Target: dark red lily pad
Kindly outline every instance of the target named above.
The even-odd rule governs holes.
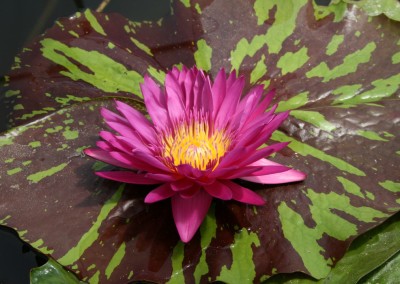
[[[399,93],[399,24],[384,17],[370,18],[354,7],[339,5],[322,13],[308,1],[290,1],[284,4],[279,1],[239,1],[233,5],[228,1],[174,1],[174,14],[156,23],[135,24],[117,15],[88,12],[70,19],[63,19],[22,53],[20,63],[10,74],[9,90],[5,95],[12,125],[34,122],[11,130],[0,141],[0,154],[5,158],[1,163],[0,219],[2,223],[17,229],[22,237],[43,252],[50,255],[86,280],[115,283],[132,280],[206,282],[217,280],[228,282],[259,282],[274,274],[302,271],[316,278],[326,278],[331,268],[343,255],[354,238],[382,222],[400,209],[400,194],[397,165],[400,161],[398,136],[400,116]],[[148,72],[161,81],[165,71],[181,63],[188,65],[196,64],[214,75],[222,67],[235,69],[246,78],[248,88],[253,83],[263,83],[277,89],[276,101],[282,101],[278,110],[292,109],[291,117],[273,137],[274,141],[292,141],[289,146],[273,159],[309,174],[304,182],[280,186],[263,186],[245,183],[265,197],[268,205],[258,208],[233,202],[216,201],[200,231],[187,246],[179,242],[172,220],[168,201],[149,206],[142,202],[150,187],[126,186],[97,178],[92,174],[94,168],[104,166],[80,155],[82,149],[94,145],[98,131],[104,128],[98,112],[99,105],[108,105],[109,97],[132,98],[128,101],[141,109],[138,83],[142,75]],[[54,113],[45,119],[38,119],[50,113]]]

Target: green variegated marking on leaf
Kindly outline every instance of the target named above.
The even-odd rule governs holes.
[[[75,31],[71,30],[70,29],[69,34],[71,34],[73,36],[77,38],[79,38],[79,36]]]
[[[278,207],[279,217],[282,224],[283,233],[286,239],[290,241],[293,247],[303,260],[304,265],[308,270],[312,276],[318,279],[326,277],[330,270],[329,262],[323,256],[324,248],[317,243],[322,238],[325,233],[339,240],[345,240],[357,234],[357,225],[349,221],[334,213],[333,209],[345,212],[350,215],[363,222],[372,222],[377,218],[384,218],[388,215],[372,208],[366,207],[355,207],[351,205],[349,197],[332,192],[327,194],[323,193],[317,193],[309,188],[306,193],[307,197],[311,200],[310,211],[313,219],[317,225],[313,228],[308,228],[305,224],[302,216],[287,205],[284,201]]]
[[[190,8],[190,0],[180,0],[180,1],[186,8]]]
[[[0,225],[5,225],[8,223],[6,221],[11,218],[11,215],[8,215],[2,219],[0,219]]]
[[[340,45],[342,44],[344,39],[344,35],[333,35],[332,39],[331,40],[327,46],[326,49],[326,54],[330,56],[331,55],[335,53]]]
[[[400,63],[400,52],[398,52],[394,54],[391,59],[393,64],[397,64]]]
[[[336,95],[340,95],[339,97],[334,100],[332,104],[335,105],[347,100],[348,99],[353,97],[358,94],[360,89],[363,86],[360,84],[355,84],[353,85],[347,85],[341,86],[338,88],[332,91],[332,94]]]
[[[375,195],[371,192],[367,191],[366,193],[366,197],[371,200],[375,200]]]
[[[202,13],[201,8],[198,2],[197,4],[196,2],[195,7],[195,8],[199,15],[200,14],[201,16]]]
[[[197,67],[204,70],[204,71],[208,71],[212,68],[211,67],[212,49],[207,43],[204,39],[201,39],[197,41],[197,49],[194,53],[194,58],[196,62]]]
[[[253,283],[256,275],[255,269],[255,265],[253,259],[253,246],[257,247],[261,245],[258,236],[253,232],[247,231],[246,229],[242,229],[239,233],[235,233],[234,242],[230,247],[232,254],[232,263],[229,270],[225,264],[221,270],[220,274],[217,278],[218,281],[222,281],[226,283]]]
[[[267,70],[267,67],[265,63],[265,55],[262,55],[260,60],[257,63],[255,67],[252,71],[250,75],[250,83],[253,84],[255,83],[266,74]]]
[[[174,284],[185,283],[185,279],[183,273],[183,269],[184,249],[184,243],[182,242],[178,242],[174,249],[171,257],[172,265],[172,271],[170,279],[167,283],[170,284]]]
[[[242,62],[246,56],[253,57],[255,53],[261,49],[264,45],[268,44],[269,53],[273,54],[279,52],[285,39],[292,34],[296,26],[297,15],[300,10],[307,2],[306,0],[292,0],[283,2],[279,0],[272,0],[268,1],[264,0],[257,0],[254,4],[254,9],[258,20],[258,24],[261,25],[269,18],[269,12],[276,6],[275,20],[274,25],[270,26],[266,33],[267,34],[254,36],[250,43],[244,38],[239,41],[235,49],[231,51],[231,58],[232,70],[239,70]]]
[[[88,8],[87,10],[85,10],[84,14],[86,18],[89,22],[92,28],[98,33],[102,35],[106,36],[106,34],[104,30],[96,18]]]
[[[365,103],[377,102],[384,98],[392,96],[398,89],[400,85],[400,73],[384,79],[380,79],[376,80],[371,83],[374,87],[374,88],[364,92],[360,94],[356,94],[352,97],[346,99],[342,99],[339,103],[346,105],[355,105]]]
[[[31,164],[33,162],[30,160],[26,160],[28,161],[23,161],[22,164],[23,166],[27,166]]]
[[[336,5],[322,6],[315,3],[315,0],[313,0],[314,14],[316,20],[319,20],[324,18],[328,16],[333,13],[334,14],[334,18],[333,22],[339,22],[343,19],[347,9],[347,4],[343,3],[340,3]]]
[[[356,133],[361,136],[365,138],[370,140],[381,141],[390,141],[386,139],[380,137],[378,133],[372,131],[362,130],[358,130]]]
[[[7,163],[11,163],[16,159],[14,158],[9,158],[11,159],[7,159],[3,162]]]
[[[108,48],[111,49],[115,48],[115,45],[111,42],[110,41],[107,45]]]
[[[320,129],[325,131],[330,132],[337,128],[337,127],[328,121],[327,121],[323,115],[318,112],[314,111],[296,110],[294,110],[290,112],[291,113],[289,114],[298,119],[309,123]]]
[[[111,259],[105,270],[105,274],[108,280],[111,276],[111,275],[115,269],[120,264],[122,260],[125,255],[126,249],[126,244],[123,242],[118,249]]]
[[[329,68],[327,64],[324,61],[305,74],[309,78],[318,77],[323,78],[323,82],[327,82],[333,79],[335,79],[349,74],[355,72],[360,64],[369,62],[371,57],[372,52],[376,49],[376,44],[373,42],[369,42],[364,48],[346,56],[344,59],[342,64],[338,65],[332,69]]]
[[[15,106],[14,104],[13,110],[23,110],[24,108],[22,104],[16,104]]]
[[[310,209],[312,216],[318,227],[328,234],[340,240],[344,240],[349,237],[357,234],[357,226],[349,221],[346,220],[333,212],[332,208],[346,213],[365,223],[370,223],[376,221],[376,218],[384,218],[388,216],[387,214],[372,208],[364,206],[358,207],[352,206],[350,197],[333,192],[327,193],[318,193],[309,188],[306,194],[310,199],[312,203]],[[334,228],[328,224],[336,224],[335,228]]]
[[[8,98],[15,96],[20,95],[21,91],[20,93],[20,90],[7,90],[5,93],[5,97]]]
[[[22,168],[18,167],[13,169],[7,170],[7,175],[13,175],[22,171]]]
[[[51,134],[59,132],[64,128],[61,126],[57,126],[53,128],[48,128],[44,131],[47,133]]]
[[[127,278],[129,280],[133,277],[134,273],[132,270],[129,272],[129,274]]]
[[[392,138],[396,136],[386,131],[384,131],[383,134],[385,137]]]
[[[343,177],[339,176],[338,175],[337,179],[343,186],[346,191],[352,194],[360,197],[363,198],[365,197],[363,193],[361,192],[361,188],[355,183]]]
[[[46,114],[51,111],[55,111],[56,109],[52,107],[46,107],[41,110],[35,110],[30,113],[26,113],[19,117],[15,118],[17,120],[24,120],[32,118],[38,115]]]
[[[88,266],[87,270],[89,271],[95,268],[96,268],[96,264],[90,264],[92,265]]]
[[[55,100],[57,103],[61,104],[61,107],[67,106],[72,103],[79,103],[87,101],[91,100],[90,99],[89,97],[78,97],[71,95],[68,94],[66,97],[56,97]]]
[[[309,228],[304,223],[303,217],[298,213],[289,207],[285,202],[281,202],[278,207],[278,211],[284,237],[289,240],[293,248],[300,256],[306,269],[307,269],[312,276],[318,279],[325,277],[330,272],[330,268],[326,263],[326,261],[322,254],[325,250],[318,244],[317,240],[321,238],[322,233],[317,230],[317,228]]]
[[[30,242],[30,245],[43,253],[49,255],[53,253],[54,251],[54,249],[49,249],[48,247],[44,246],[43,247],[44,243],[43,239],[38,239],[38,240],[34,242]]]
[[[201,240],[201,256],[199,261],[193,274],[195,279],[195,283],[200,283],[201,276],[206,274],[210,271],[206,259],[206,249],[210,246],[212,239],[216,238],[216,234],[217,226],[215,216],[215,205],[212,205],[202,224],[200,228]]]
[[[288,52],[281,56],[277,63],[277,67],[279,67],[282,71],[282,75],[292,72],[300,68],[307,62],[309,58],[308,53],[307,55],[308,50],[306,47],[302,47],[301,49],[296,52]]]
[[[12,145],[14,138],[15,137],[8,134],[4,135],[6,136],[0,136],[0,147],[6,146],[8,145]]]
[[[383,182],[379,182],[379,185],[388,190],[395,193],[400,192],[400,184],[399,182],[389,181],[391,180],[387,180]]]
[[[96,271],[96,273],[88,280],[89,284],[98,284],[100,280],[100,271]]]
[[[67,140],[73,140],[79,137],[79,131],[77,130],[70,130],[70,127],[66,127],[65,131],[63,133],[64,138]]]
[[[158,70],[151,66],[149,66],[147,70],[148,73],[161,84],[163,85],[165,81],[165,78],[166,74],[162,70]]]
[[[276,112],[282,112],[284,111],[296,109],[305,105],[308,103],[308,96],[309,92],[305,91],[307,92],[303,92],[297,95],[292,97],[286,101],[283,101],[279,102],[279,104],[276,110]]]
[[[79,260],[87,249],[98,239],[99,235],[98,231],[103,221],[106,220],[109,214],[117,205],[122,195],[124,188],[124,184],[121,184],[118,189],[111,198],[104,203],[96,220],[93,224],[91,228],[83,235],[75,247],[71,248],[67,253],[58,260],[62,265],[70,265]]]
[[[327,154],[322,151],[304,143],[302,143],[293,138],[286,135],[280,131],[275,131],[272,135],[271,139],[275,141],[284,142],[289,142],[291,143],[287,146],[294,151],[303,156],[307,156],[309,155],[314,157],[322,161],[328,162],[335,167],[343,171],[359,176],[367,176],[364,172],[341,159],[335,157]]]
[[[43,46],[41,50],[44,57],[64,67],[68,71],[60,71],[61,74],[74,80],[82,80],[106,92],[112,93],[116,93],[120,91],[124,91],[130,93],[141,96],[139,84],[143,81],[143,77],[135,71],[127,70],[125,66],[102,54],[97,51],[88,51],[75,47],[70,47],[60,42],[53,39],[48,38],[41,41],[42,46]],[[92,72],[88,73],[80,69],[75,63],[75,61],[87,67]]]
[[[130,39],[136,46],[147,54],[151,56],[153,56],[153,55],[150,48],[136,39],[132,37],[130,37]]]
[[[69,163],[63,163],[59,165],[46,170],[42,171],[29,175],[26,179],[34,183],[38,183],[39,182],[43,179],[47,177],[49,177],[63,170],[68,164]]]

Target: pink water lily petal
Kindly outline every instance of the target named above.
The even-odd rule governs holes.
[[[96,172],[96,175],[100,176],[100,177],[116,181],[125,183],[138,184],[157,184],[162,183],[158,180],[152,179],[146,176],[148,175],[144,174],[137,174],[131,171],[105,171],[103,172]]]
[[[279,173],[281,173],[289,170],[292,169],[283,165],[267,165],[269,166],[265,166],[261,167],[261,169],[254,172],[250,174],[250,176],[254,176],[267,175]]]
[[[106,151],[101,149],[89,148],[83,151],[85,154],[100,161],[119,167],[125,168],[128,169],[137,169],[137,168],[128,163],[126,163],[113,157],[111,153],[114,153],[112,152]]]
[[[106,121],[106,124],[111,128],[117,132],[121,134],[121,135],[138,142],[139,143],[143,143],[141,139],[138,136],[135,130],[133,129],[128,125],[115,122]]]
[[[175,181],[171,183],[171,189],[174,191],[182,191],[187,189],[193,186],[193,181],[188,179],[184,179],[186,178]]]
[[[185,116],[185,106],[183,100],[183,94],[182,89],[177,80],[173,75],[167,73],[165,80],[165,93],[167,101],[167,109],[170,120],[174,122],[178,121]]]
[[[149,192],[146,196],[144,200],[145,203],[152,203],[156,202],[169,198],[174,195],[176,194],[176,192],[172,190],[169,183],[166,183]]]
[[[146,75],[144,78],[144,83],[140,86],[142,91],[147,110],[154,124],[161,128],[164,125],[170,125],[169,117],[167,111],[166,103],[166,99],[164,95],[160,89],[154,81],[150,77]]]
[[[213,109],[213,100],[212,96],[211,83],[209,77],[206,77],[202,71],[199,71],[197,75],[197,79],[195,84],[195,88],[198,88],[198,95],[195,101],[197,104],[197,108],[203,110],[207,113],[212,113]],[[199,86],[196,86],[197,83],[199,83]]]
[[[123,117],[105,108],[101,108],[100,112],[104,119],[109,122],[114,122],[123,124],[128,125],[128,121]]]
[[[144,138],[151,143],[156,143],[156,135],[153,126],[147,118],[142,114],[128,105],[122,102],[118,101],[116,101],[117,108],[124,116],[133,128],[137,130],[140,134]]]
[[[265,111],[271,103],[273,98],[275,95],[275,89],[273,89],[267,94],[266,94],[264,98],[255,109],[254,108],[250,117],[249,116],[249,121],[255,119],[265,112]],[[272,113],[275,111],[275,110],[277,106],[276,105],[274,109],[269,112]]]
[[[278,106],[279,105],[274,105],[266,112],[261,113],[256,116],[254,116],[254,111],[243,126],[242,124],[241,132],[245,132],[260,124],[267,125],[271,120],[275,118],[275,111]]]
[[[249,92],[240,102],[236,111],[237,113],[241,113],[236,124],[239,126],[236,126],[240,129],[246,124],[248,120],[252,115],[254,109],[259,102],[264,90],[265,89],[261,86],[257,86],[253,88],[249,91]]]
[[[257,183],[264,184],[280,184],[284,183],[301,181],[305,179],[306,178],[306,174],[296,170],[292,169],[289,170],[281,173],[280,173],[258,176],[253,176],[241,177],[240,179]],[[256,166],[260,166],[281,165],[279,164],[271,161],[267,159],[261,159],[257,161],[251,164],[251,165]]]
[[[234,167],[224,168],[220,170],[215,173],[214,172],[209,175],[209,177],[217,177],[220,179],[234,179],[242,176],[253,175],[251,174],[262,169],[261,167],[242,167],[232,166]]]
[[[134,148],[129,144],[122,142],[113,134],[107,131],[101,131],[100,134],[99,134],[101,138],[108,142],[108,143],[114,150],[118,150],[127,153],[132,153],[132,151]]]
[[[112,151],[111,153],[110,151],[110,156],[115,159],[121,161],[121,162],[131,167],[128,168],[137,169],[153,172],[160,172],[160,169],[156,167],[151,164],[146,160],[140,159],[137,158],[137,154],[135,155],[131,155],[121,152]]]
[[[233,182],[228,180],[225,180],[221,182],[226,186],[230,188],[232,193],[232,199],[245,203],[251,204],[254,205],[263,205],[266,203],[264,199],[259,195],[253,191],[244,187],[241,186]]]
[[[198,184],[193,184],[191,187],[185,190],[181,191],[178,193],[181,197],[185,199],[190,198],[192,198],[199,190],[203,190],[202,186]]]
[[[230,188],[223,183],[218,181],[215,181],[214,183],[210,185],[204,186],[204,188],[208,193],[209,194],[214,197],[217,198],[224,200],[228,200],[232,199],[232,192]]]
[[[224,99],[226,95],[226,78],[225,69],[221,68],[216,77],[212,86],[212,91],[213,97],[212,95],[213,103],[213,111],[212,118],[215,120],[217,114]]]
[[[138,137],[132,138],[133,137],[128,138],[123,136],[120,136],[116,137],[119,141],[124,143],[129,146],[132,150],[132,152],[136,152],[139,151],[148,154],[153,154],[151,151],[150,146],[152,145],[148,145]]]
[[[108,142],[104,141],[100,141],[102,140],[98,141],[97,140],[96,145],[97,147],[105,151],[111,151],[115,150],[115,148],[111,146]]]
[[[228,118],[234,115],[236,109],[240,99],[244,86],[245,82],[243,77],[242,77],[233,82],[232,86],[227,90],[225,98],[221,105],[217,115],[215,119],[215,124],[216,128],[221,129],[229,122]]]
[[[212,198],[206,191],[200,190],[191,198],[182,198],[179,194],[172,196],[171,200],[173,216],[179,235],[182,241],[186,243],[191,240],[194,235],[201,224],[203,220],[206,215],[211,203]]]
[[[249,148],[243,147],[237,147],[232,150],[225,155],[220,161],[219,165],[218,166],[214,171],[216,172],[221,169],[232,166],[233,165],[239,161],[242,157],[248,157],[248,155],[252,152]]]
[[[281,143],[276,143],[272,145],[259,149],[254,152],[246,159],[242,159],[238,165],[243,166],[251,164],[256,161],[272,154],[281,150],[287,146],[288,142],[279,142]]]
[[[194,87],[195,79],[197,75],[198,71],[198,70],[194,68],[189,70],[184,78],[182,78],[183,82],[181,83],[184,90],[185,96],[185,107],[187,112],[190,112],[191,109],[193,109],[194,103]]]
[[[146,176],[150,178],[155,180],[159,180],[161,182],[172,182],[176,181],[179,177],[176,177],[178,176],[172,174],[154,173],[147,173]]]

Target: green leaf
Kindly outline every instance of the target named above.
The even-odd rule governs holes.
[[[276,283],[298,284],[321,283],[329,284],[340,283],[346,283],[351,284],[359,283],[361,278],[361,283],[393,283],[392,280],[399,279],[396,275],[399,267],[400,256],[399,258],[400,244],[398,240],[400,232],[400,214],[396,214],[386,222],[357,238],[351,245],[348,251],[325,278],[319,281],[309,279],[304,276],[294,275],[279,275],[272,277],[265,282],[269,284]],[[381,266],[382,262],[386,264]]]
[[[363,278],[360,282],[363,283],[373,284],[386,283],[396,283],[400,277],[400,253],[398,253],[380,267],[378,268],[374,271]]]
[[[400,2],[396,0],[361,0],[357,1],[351,0],[334,0],[331,4],[332,6],[336,5],[342,1],[348,3],[356,5],[365,11],[368,15],[373,16],[377,16],[383,14],[393,20],[400,21]]]
[[[30,273],[30,283],[33,284],[77,284],[84,283],[77,278],[74,274],[68,271],[55,261],[50,258],[47,263],[39,267],[32,269]]]

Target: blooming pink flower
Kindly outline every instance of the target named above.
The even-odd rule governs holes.
[[[233,71],[227,79],[223,68],[217,75],[213,84],[208,76],[196,68],[188,69],[183,67],[181,72],[176,67],[166,75],[164,91],[150,77],[145,76],[141,89],[151,122],[138,111],[123,102],[116,101],[116,107],[120,115],[103,108],[101,113],[109,127],[119,134],[103,131],[99,133],[103,141],[97,142],[97,148],[86,149],[85,153],[94,158],[126,170],[96,172],[98,176],[120,182],[138,184],[160,184],[145,197],[145,203],[152,203],[171,197],[173,217],[182,242],[189,242],[201,224],[209,208],[213,197],[225,200],[234,200],[255,205],[265,205],[264,199],[253,191],[242,186],[231,180],[238,179],[265,184],[277,184],[303,180],[306,174],[271,161],[264,158],[286,147],[287,143],[279,143],[262,147],[271,135],[288,116],[288,112],[274,113],[276,105],[267,110],[274,95],[272,91],[263,97],[263,86],[256,86],[245,96],[241,96],[244,86],[244,79],[236,77]]]

